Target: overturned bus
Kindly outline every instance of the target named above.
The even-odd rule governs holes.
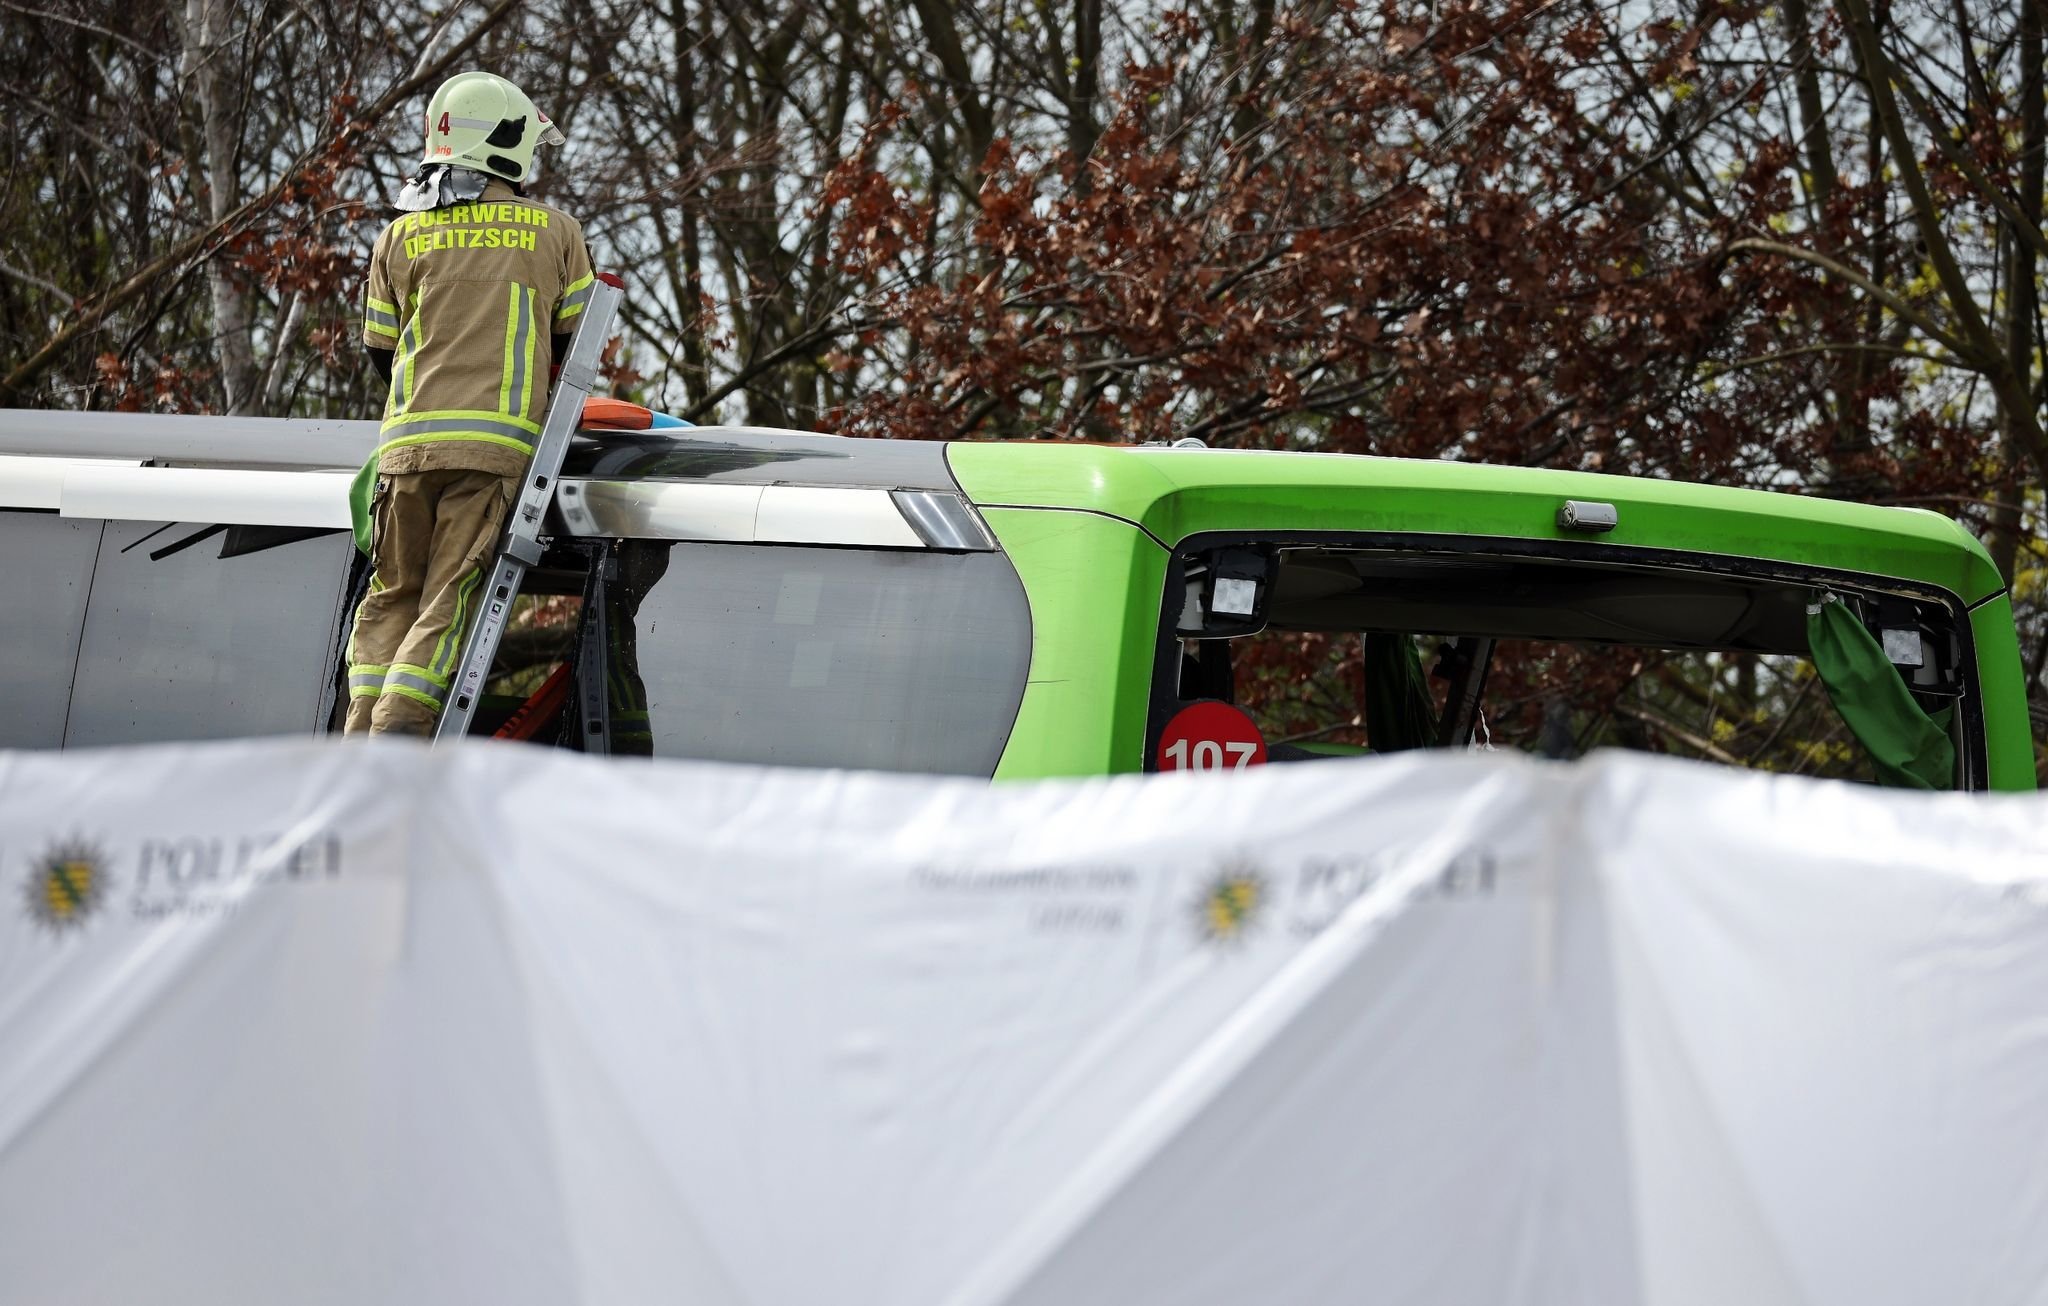
[[[1800,717],[1810,772],[1933,788],[2031,789],[2033,757],[2012,609],[1997,568],[1968,532],[1939,514],[1645,479],[1362,456],[1024,442],[915,443],[739,427],[689,427],[656,416],[643,431],[587,431],[564,465],[548,551],[501,651],[475,731],[600,752],[1012,778],[1241,765],[1398,748],[1511,744],[1563,755],[1617,743],[1740,762],[1728,732],[1783,733],[1761,701]],[[47,748],[336,730],[345,704],[344,649],[366,569],[348,534],[347,481],[375,440],[375,423],[14,411],[0,420],[0,747]],[[1658,668],[1679,693],[1712,699],[1727,667],[1782,690],[1676,723],[1644,694],[1592,720],[1540,714],[1521,736],[1501,729],[1529,701],[1523,687],[1589,649]],[[1293,703],[1274,654],[1315,648],[1357,692]]]

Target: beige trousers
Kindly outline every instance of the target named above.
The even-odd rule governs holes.
[[[349,705],[343,732],[430,734],[446,700],[467,630],[519,478],[476,470],[441,470],[381,475],[373,508],[372,576],[370,590],[357,610],[348,652]]]

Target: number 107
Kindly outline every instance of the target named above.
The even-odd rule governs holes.
[[[1243,771],[1257,751],[1256,743],[1238,742],[1224,742],[1208,739],[1193,741],[1179,739],[1170,744],[1165,750],[1169,770],[1191,769],[1198,771],[1220,771],[1225,769],[1226,752],[1231,760],[1230,771]]]

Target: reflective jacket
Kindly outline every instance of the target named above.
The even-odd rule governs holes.
[[[531,454],[547,396],[552,334],[569,332],[588,300],[594,279],[585,240],[578,222],[556,208],[517,196],[507,183],[493,178],[476,201],[400,216],[379,236],[371,257],[364,316],[364,341],[371,347],[396,351],[375,468],[380,474],[467,468],[519,476]]]

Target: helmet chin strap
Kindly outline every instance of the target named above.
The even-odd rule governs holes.
[[[396,200],[396,207],[402,212],[420,212],[477,200],[494,177],[470,169],[444,164],[427,164],[404,183]]]

